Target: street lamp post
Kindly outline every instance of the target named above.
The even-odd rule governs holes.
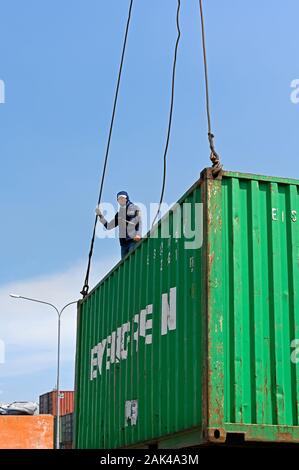
[[[60,447],[60,351],[61,333],[60,335],[61,329],[61,316],[64,310],[69,306],[73,304],[77,303],[77,301],[72,301],[67,304],[60,310],[54,305],[48,302],[42,301],[37,299],[25,297],[20,295],[14,294],[10,294],[11,297],[31,301],[48,305],[55,309],[58,316],[58,327],[57,350],[57,369],[56,392],[56,411],[57,415],[56,420],[56,448],[59,449]]]

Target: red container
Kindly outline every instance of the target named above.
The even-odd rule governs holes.
[[[52,391],[39,396],[39,410],[40,414],[50,414],[56,416],[57,414],[57,391]],[[60,416],[67,415],[65,414],[73,413],[74,407],[74,391],[60,391]]]

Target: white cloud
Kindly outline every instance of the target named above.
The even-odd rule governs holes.
[[[28,301],[9,297],[10,292],[50,302],[61,308],[69,302],[81,298],[80,292],[87,263],[82,263],[62,273],[10,283],[0,287],[0,340],[4,341],[5,347],[5,363],[0,365],[0,373],[1,379],[20,375],[29,374],[42,370],[46,370],[56,366],[57,336],[57,315],[54,309],[49,306]],[[62,315],[61,332],[61,362],[74,361],[75,355],[76,325],[76,304],[67,308]],[[92,271],[91,286],[100,280],[114,264],[115,259],[106,259],[95,263]]]

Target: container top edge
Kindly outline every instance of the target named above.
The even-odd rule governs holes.
[[[299,179],[281,177],[264,175],[255,174],[229,171],[224,170],[223,173],[223,177],[227,177],[243,179],[248,179],[275,183],[288,184],[299,185]]]
[[[235,178],[253,180],[269,182],[287,184],[299,185],[299,180],[289,178],[285,178],[255,174],[238,172],[226,170],[223,170],[222,174],[222,178]],[[86,301],[93,293],[113,272],[117,270],[120,265],[125,262],[128,257],[132,255],[135,250],[143,243],[144,239],[148,238],[151,231],[150,229],[145,235],[142,240],[138,243],[132,252],[128,254],[125,258],[119,261],[93,288],[85,298],[78,301],[80,305]],[[179,204],[198,186],[203,183],[204,179],[205,172],[211,168],[204,168],[202,172],[200,172],[200,176],[182,196],[178,199],[177,204]],[[167,216],[169,212],[169,210],[154,226],[153,230],[156,230],[161,223]]]

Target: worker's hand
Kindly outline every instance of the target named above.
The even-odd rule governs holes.
[[[99,208],[100,207],[96,207],[95,212],[98,217],[101,218],[103,217],[103,215]]]
[[[140,235],[136,235],[134,238],[135,241],[138,242],[141,240],[141,236]]]

